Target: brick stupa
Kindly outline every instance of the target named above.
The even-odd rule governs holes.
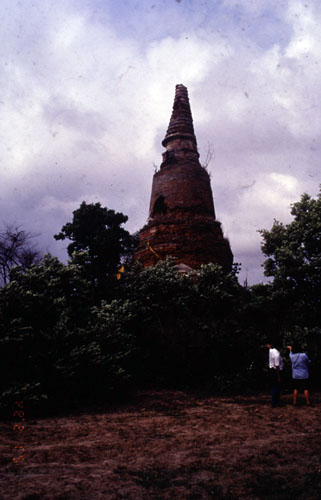
[[[139,234],[139,244],[133,259],[140,261],[146,267],[155,265],[159,259],[164,259],[168,256],[173,256],[180,270],[197,269],[203,264],[212,263],[217,263],[223,266],[227,271],[231,270],[233,257],[228,240],[224,238],[220,222],[216,220],[212,192],[208,173],[200,163],[187,89],[184,85],[178,84],[176,90],[172,114],[167,132],[162,144],[167,149],[163,154],[163,160],[159,171],[155,173],[153,180],[148,221]]]

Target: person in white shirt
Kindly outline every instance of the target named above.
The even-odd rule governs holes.
[[[271,381],[271,405],[273,408],[280,405],[280,399],[281,377],[281,373],[283,366],[282,358],[279,351],[273,346],[274,345],[270,343],[265,346],[269,349],[269,369]]]

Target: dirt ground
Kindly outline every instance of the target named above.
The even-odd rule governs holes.
[[[93,412],[80,412],[63,417],[30,419],[25,415],[24,430],[13,429],[14,422],[1,422],[1,447],[0,498],[13,500],[136,499],[168,499],[172,500],[199,499],[321,499],[321,435],[320,430],[321,394],[313,394],[313,407],[304,407],[302,398],[298,407],[293,407],[290,395],[283,396],[282,408],[270,409],[268,394],[249,397],[226,397],[202,396],[179,391],[145,391],[137,394],[129,403],[108,409],[98,408]]]

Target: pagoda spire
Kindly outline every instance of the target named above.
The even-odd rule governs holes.
[[[194,141],[196,146],[196,138],[194,133],[193,122],[189,101],[187,88],[183,84],[178,84],[176,87],[175,95],[172,113],[170,121],[166,135],[162,143],[165,148],[169,141],[179,138],[185,138]]]
[[[166,148],[166,152],[163,155],[163,166],[174,161],[178,161],[187,158],[191,161],[198,161],[199,155],[197,149],[197,143],[194,131],[192,115],[189,100],[187,88],[182,84],[176,85],[175,95],[172,113],[166,135],[161,144]]]
[[[149,215],[147,223],[139,233],[139,243],[133,259],[141,261],[144,267],[155,265],[159,259],[164,259],[168,256],[172,256],[181,269],[197,269],[202,265],[210,262],[219,264],[229,272],[232,267],[233,257],[228,240],[224,238],[220,222],[216,220],[213,197],[209,174],[200,163],[187,89],[184,85],[180,84],[176,86],[173,108],[168,128],[162,144],[166,149],[163,155],[163,161],[159,170],[155,172],[153,179],[149,210]]]

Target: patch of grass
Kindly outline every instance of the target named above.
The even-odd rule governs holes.
[[[181,486],[188,488],[189,492],[188,500],[200,500],[204,498],[205,493],[207,498],[214,498],[218,500],[232,500],[233,497],[226,493],[224,494],[222,488],[213,480],[214,474],[217,478],[218,467],[205,467],[201,465],[198,467],[182,467],[170,470],[162,468],[135,470],[126,470],[127,474],[133,476],[135,481],[149,491],[150,498],[158,498],[156,494],[160,494],[169,489]],[[208,473],[208,478],[204,477],[204,473]],[[201,472],[203,477],[197,478]],[[123,469],[121,472],[124,473]]]
[[[312,500],[320,498],[321,475],[314,473],[308,474],[302,482],[300,482],[300,476],[297,476],[294,480],[292,475],[288,476],[275,475],[272,473],[267,474],[258,475],[255,481],[253,479],[248,485],[253,495],[253,497],[268,500],[288,500],[292,499],[301,500],[311,499]]]
[[[176,477],[176,471],[174,471],[163,469],[143,469],[139,470],[130,472],[133,476],[136,476],[136,482],[145,488],[149,489],[151,487],[162,490],[168,487],[170,482]]]
[[[207,498],[218,500],[236,500],[228,491],[224,493],[222,488],[220,485],[216,484],[211,481],[207,483],[203,482],[197,485],[197,490],[194,494],[192,491],[190,495],[187,500],[196,500],[200,499],[204,499],[203,492],[207,494]]]
[[[309,491],[309,494],[314,493],[319,493],[320,496],[321,486],[321,468],[316,471],[306,474],[305,478],[304,479],[304,484],[305,490]]]

